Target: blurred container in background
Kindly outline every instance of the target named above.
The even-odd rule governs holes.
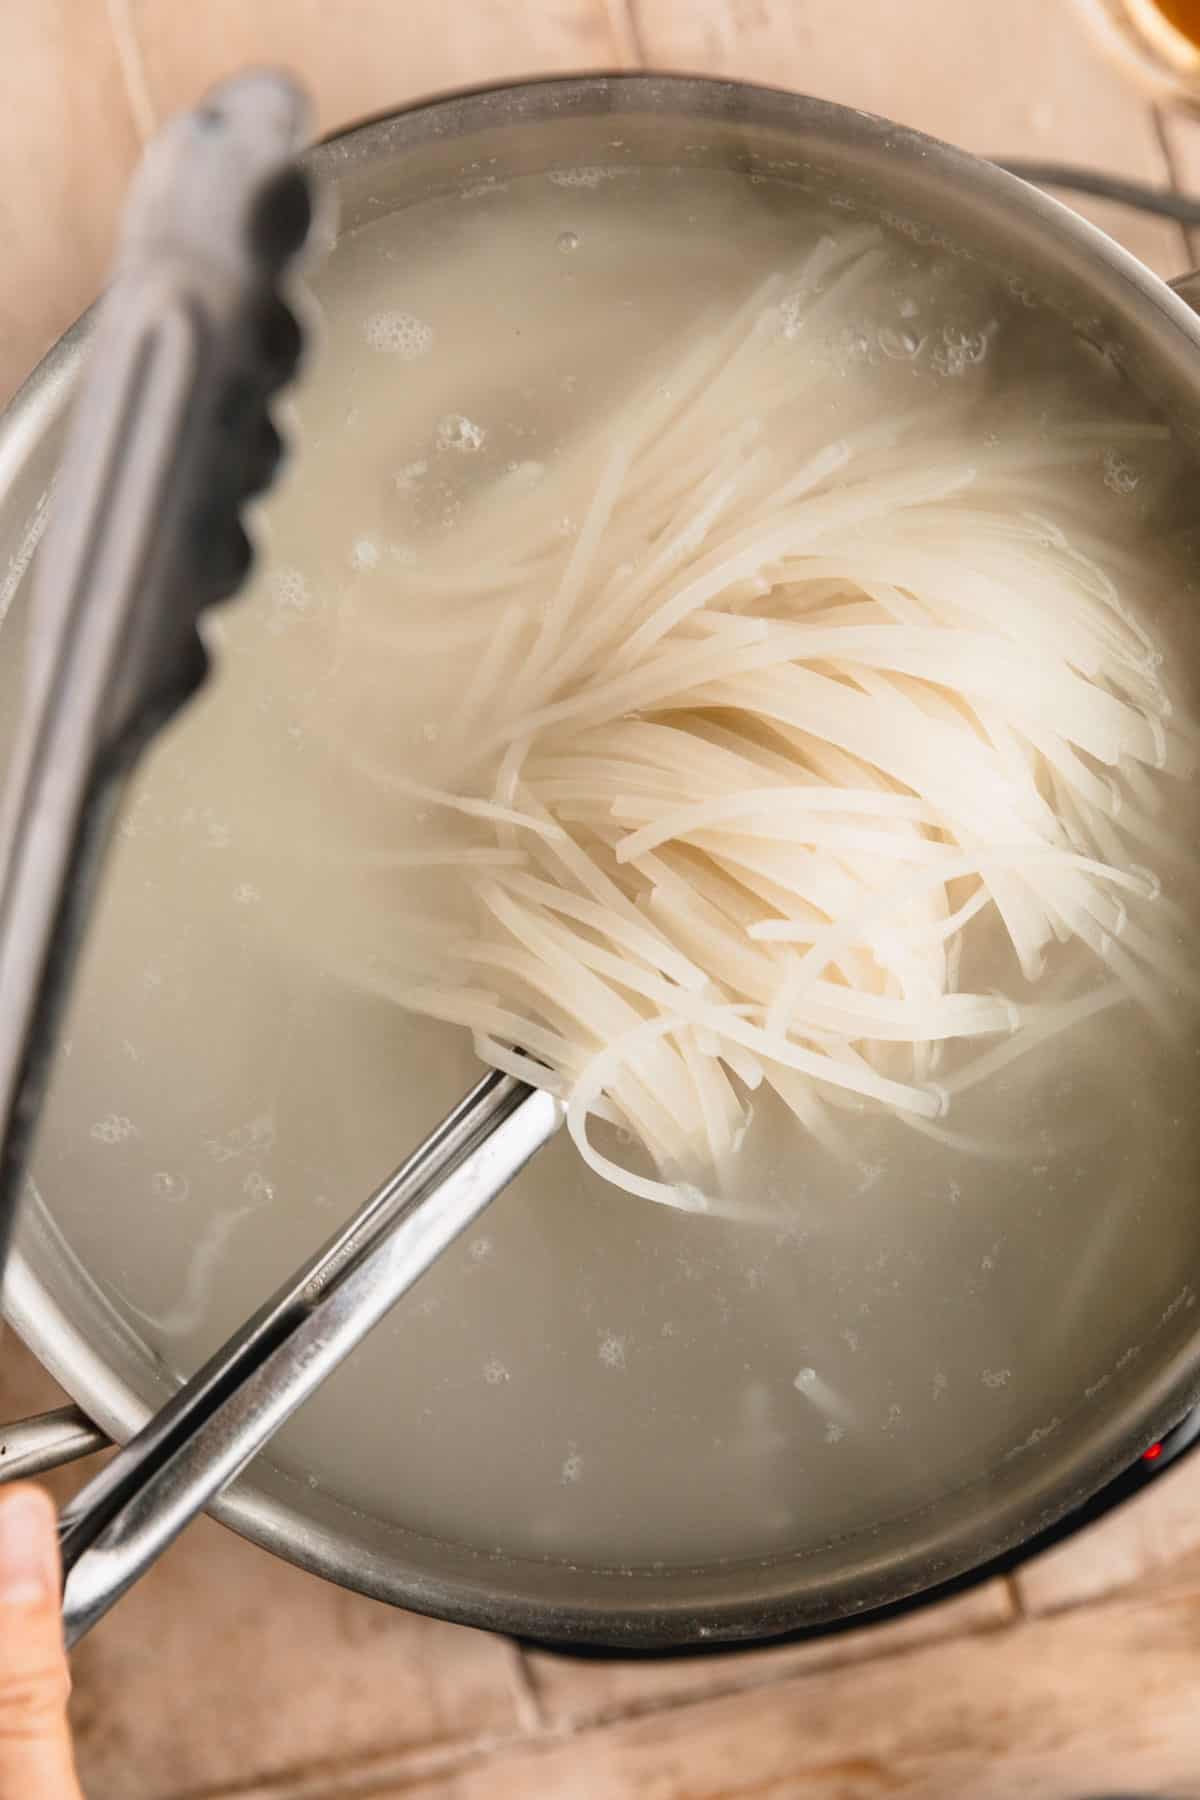
[[[1200,0],[1074,0],[1077,8],[1123,72],[1159,99],[1170,100],[1200,110]]]

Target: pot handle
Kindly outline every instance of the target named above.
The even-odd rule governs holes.
[[[68,1405],[0,1427],[0,1484],[32,1477],[87,1456],[109,1446],[111,1441],[77,1406]]]

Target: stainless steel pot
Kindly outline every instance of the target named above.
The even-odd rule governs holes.
[[[1041,1441],[920,1509],[841,1534],[814,1549],[740,1564],[622,1570],[508,1556],[487,1548],[442,1542],[375,1520],[260,1460],[215,1509],[225,1522],[273,1552],[354,1589],[408,1608],[553,1642],[647,1648],[754,1639],[843,1619],[936,1586],[1019,1544],[1085,1500],[1174,1424],[1200,1394],[1200,1310],[1191,1305],[1191,1281],[1200,1277],[1200,1222],[1176,1240],[1173,1305],[1148,1283],[1141,1312],[1129,1301],[1141,1349]],[[449,97],[365,125],[315,149],[312,164],[336,189],[346,230],[488,174],[537,172],[611,160],[613,139],[635,163],[734,167],[783,185],[830,188],[865,207],[890,209],[1015,273],[1110,356],[1189,441],[1200,441],[1200,327],[1183,298],[1080,218],[994,167],[906,129],[823,102],[728,83],[634,75],[545,82]],[[7,1318],[84,1410],[10,1434],[6,1448],[31,1471],[95,1446],[104,1432],[125,1440],[167,1392],[167,1378],[100,1296],[58,1232],[51,1195],[27,1207],[4,1298]],[[0,624],[22,588],[60,444],[63,412],[89,332],[85,316],[44,361],[0,422]],[[0,714],[14,665],[19,604],[5,629]]]

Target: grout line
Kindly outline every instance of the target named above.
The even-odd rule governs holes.
[[[519,1726],[527,1736],[545,1732],[547,1720],[535,1679],[523,1648],[519,1644],[510,1641],[505,1646],[508,1668]]]
[[[1004,1578],[1014,1583],[1016,1590],[1014,1597],[1019,1610],[1012,1624],[1036,1626],[1044,1621],[1091,1610],[1128,1609],[1175,1604],[1193,1606],[1200,1603],[1200,1572],[1193,1568],[1181,1577],[1178,1565],[1181,1557],[1173,1557],[1162,1563],[1150,1563],[1135,1574],[1122,1575],[1112,1586],[1078,1594],[1065,1594],[1030,1608],[1021,1594],[1019,1576]],[[1183,1558],[1195,1553],[1182,1552]]]
[[[387,1795],[388,1799],[421,1789],[432,1780],[445,1781],[485,1765],[490,1758],[522,1752],[544,1752],[576,1739],[586,1767],[587,1741],[633,1721],[735,1698],[767,1688],[802,1682],[814,1675],[837,1673],[850,1677],[863,1662],[895,1661],[915,1653],[961,1641],[996,1636],[1020,1626],[1021,1618],[1011,1617],[917,1644],[902,1644],[850,1662],[778,1669],[757,1679],[717,1681],[711,1687],[653,1696],[643,1705],[631,1704],[574,1719],[545,1722],[536,1732],[524,1736],[502,1735],[458,1741],[390,1756],[367,1758],[339,1770],[331,1767],[247,1784],[242,1783],[178,1796],[176,1800],[370,1800]]]
[[[525,1716],[518,1698],[521,1732],[491,1734],[357,1759],[342,1767],[316,1761],[305,1771],[293,1770],[187,1791],[170,1800],[368,1800],[383,1793],[397,1794],[429,1780],[451,1776],[511,1751],[549,1749],[576,1736],[599,1733],[624,1723],[707,1704],[823,1674],[843,1673],[848,1676],[864,1663],[890,1662],[935,1646],[992,1636],[1019,1627],[1024,1619],[1018,1614],[915,1644],[882,1645],[851,1661],[816,1662],[804,1668],[756,1665],[750,1656],[743,1665],[703,1686],[657,1696],[556,1721],[546,1716],[523,1651],[511,1644],[513,1677],[527,1687],[527,1703],[536,1710],[536,1723]]]
[[[1153,131],[1166,167],[1169,186],[1176,194],[1184,191],[1178,164],[1167,123],[1167,110],[1163,104],[1153,103],[1149,108]],[[1180,273],[1184,273],[1200,264],[1200,234],[1194,228],[1180,225],[1179,230],[1184,251],[1185,267]]]
[[[627,58],[634,68],[642,69],[646,68],[646,56],[637,14],[637,0],[606,0],[606,8],[610,25],[614,33],[622,55]]]
[[[494,1756],[535,1746],[547,1748],[569,1737],[568,1731],[542,1731],[535,1739],[504,1732],[394,1752],[354,1757],[343,1765],[314,1758],[307,1769],[296,1769],[187,1791],[170,1796],[168,1800],[366,1800],[385,1792],[389,1794],[454,1773]]]
[[[140,41],[132,12],[132,0],[106,0],[106,10],[128,101],[136,128],[143,144],[156,132],[158,121],[149,86]]]
[[[974,1640],[1014,1629],[1024,1621],[1015,1608],[1005,1618],[970,1624],[942,1636],[935,1635],[913,1642],[883,1643],[865,1647],[857,1657],[824,1660],[819,1657],[798,1666],[784,1662],[756,1663],[753,1651],[724,1674],[716,1673],[710,1681],[673,1692],[653,1693],[644,1699],[633,1698],[562,1720],[548,1719],[548,1736],[607,1727],[617,1723],[726,1699],[810,1677],[850,1672],[866,1664],[893,1662],[934,1646]]]

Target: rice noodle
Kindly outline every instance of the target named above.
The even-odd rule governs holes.
[[[1127,589],[1138,570],[1105,536],[1101,501],[1082,512],[1076,477],[1112,444],[1153,442],[1159,427],[1086,422],[967,441],[969,405],[941,387],[880,418],[870,382],[838,388],[836,437],[805,399],[822,333],[886,272],[892,252],[873,226],[823,236],[797,271],[762,282],[727,322],[703,329],[646,391],[625,401],[533,491],[500,482],[464,520],[455,564],[414,573],[414,590],[439,608],[411,639],[364,625],[371,656],[478,645],[455,722],[460,763],[437,783],[412,780],[389,748],[344,755],[373,786],[456,814],[464,843],[362,854],[364,869],[438,868],[456,887],[454,907],[428,905],[435,967],[371,984],[398,1004],[469,1029],[482,1059],[560,1095],[579,1155],[629,1193],[689,1209],[712,1205],[747,1126],[743,1094],[768,1086],[818,1145],[840,1157],[854,1150],[836,1115],[883,1108],[946,1147],[998,1159],[1013,1149],[937,1121],[969,1091],[1112,1007],[1133,1002],[1169,1029],[1200,988],[1180,927],[1186,915],[1158,886],[1190,865],[1170,831],[1170,782],[1194,769],[1200,733],[1166,691],[1160,654]],[[958,985],[979,932],[1004,943],[1017,992],[976,992]],[[594,1120],[632,1132],[659,1178],[619,1166],[588,1135]],[[1066,994],[1036,987],[1070,950],[1075,974]],[[474,919],[443,948],[446,912]],[[564,545],[553,521],[581,521]]]

